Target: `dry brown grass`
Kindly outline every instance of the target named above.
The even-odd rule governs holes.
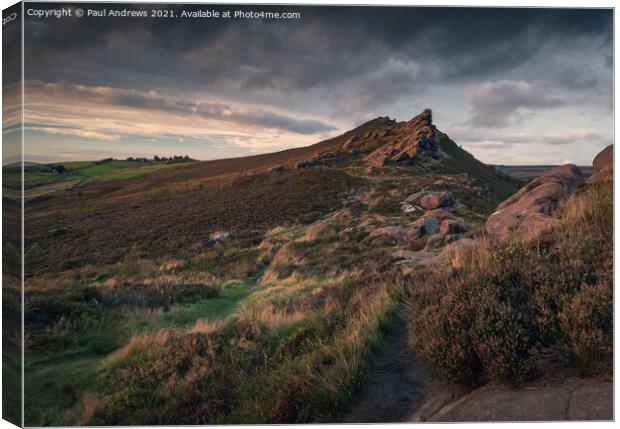
[[[88,393],[82,395],[80,399],[76,405],[68,410],[65,414],[64,421],[72,422],[73,426],[86,426],[91,420],[96,413],[102,410],[104,405],[98,396]]]
[[[110,356],[102,367],[107,392],[105,409],[94,416],[91,422],[174,423],[208,423],[305,422],[332,419],[346,407],[360,381],[369,355],[380,340],[382,327],[394,307],[394,295],[401,287],[392,275],[360,271],[354,276],[320,279],[304,277],[297,284],[292,277],[261,285],[243,308],[227,319],[215,322],[201,320],[187,330],[162,331],[135,336],[123,347]]]
[[[103,367],[104,369],[115,362],[115,361],[126,360],[139,353],[147,353],[151,350],[163,347],[170,336],[171,332],[166,330],[159,330],[155,332],[150,332],[132,336],[130,340],[126,344],[109,355],[103,363]]]

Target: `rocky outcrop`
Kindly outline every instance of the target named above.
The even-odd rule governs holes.
[[[418,205],[427,210],[433,210],[454,205],[455,201],[453,194],[447,191],[421,191],[407,197],[404,202],[411,204]]]
[[[588,183],[605,182],[603,181],[613,180],[613,145],[609,145],[604,149],[594,158],[593,163],[593,172],[592,176],[588,179]]]
[[[282,171],[284,170],[284,166],[280,164],[276,164],[268,169],[268,172]]]
[[[346,136],[346,140],[342,146],[342,150],[349,153],[371,153],[390,141],[393,137],[392,128],[397,124],[396,121],[387,117],[379,117],[362,125]]]
[[[409,121],[396,124],[392,129],[394,137],[365,157],[367,168],[367,172],[383,167],[390,164],[412,165],[416,160],[429,159],[440,159],[442,156],[437,139],[436,130],[432,122],[432,113],[430,109],[426,109],[420,114]],[[376,138],[376,136],[370,136],[367,138]]]
[[[330,166],[334,165],[345,158],[345,154],[341,152],[334,151],[326,152],[315,154],[310,158],[303,160],[297,162],[295,166],[296,169],[308,168],[318,166]]]
[[[489,217],[485,226],[486,232],[493,236],[503,239],[514,233],[525,234],[547,227],[555,222],[552,216],[559,203],[563,202],[570,197],[578,185],[584,183],[584,178],[579,168],[572,164],[567,164],[549,170],[530,183],[498,206],[496,212]]]
[[[414,222],[407,224],[403,224],[378,228],[371,231],[369,235],[377,245],[390,246],[401,244],[414,241],[423,236],[436,234],[439,230],[439,222],[434,218],[420,218]]]

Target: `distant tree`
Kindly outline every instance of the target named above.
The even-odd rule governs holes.
[[[126,158],[126,161],[134,161],[134,158],[133,157],[130,157]]]
[[[60,174],[64,174],[62,173],[66,172],[66,169],[64,165],[58,165],[55,167],[55,171]]]
[[[155,162],[160,162],[161,160],[161,159],[158,155],[154,155],[154,157],[153,158]]]

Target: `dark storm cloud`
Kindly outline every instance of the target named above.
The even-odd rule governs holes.
[[[612,14],[605,10],[442,8],[419,8],[255,6],[247,9],[261,9],[302,12],[302,20],[259,21],[133,19],[122,18],[28,21],[37,23],[37,29],[27,36],[30,41],[27,59],[36,71],[32,78],[45,78],[42,64],[69,76],[78,74],[53,59],[57,56],[76,61],[89,70],[93,81],[130,73],[147,73],[155,77],[182,76],[189,78],[188,83],[207,85],[219,80],[237,79],[245,89],[267,88],[290,91],[332,84],[365,76],[389,60],[414,61],[420,65],[419,73],[401,76],[399,81],[387,78],[380,83],[389,93],[391,85],[403,85],[402,81],[420,85],[421,78],[442,81],[476,79],[523,64],[548,43],[562,44],[574,37],[603,37],[604,43],[611,47]],[[173,5],[176,11],[197,9],[197,5]],[[97,71],[94,66],[104,57],[108,66]],[[132,5],[133,8],[148,9],[146,5]],[[126,7],[119,5],[107,5],[114,8]],[[162,63],[154,68],[156,59]],[[222,10],[229,7],[212,6]],[[114,56],[108,51],[114,47]]]
[[[41,106],[40,118],[59,116],[59,100],[69,100],[74,93],[84,92],[77,106],[91,102],[123,109],[108,108],[105,128],[94,119],[78,131],[84,135],[124,135],[135,128],[144,133],[165,133],[173,122],[178,134],[208,136],[225,128],[229,133],[225,144],[273,149],[311,143],[350,128],[359,122],[386,115],[406,120],[425,107],[433,108],[438,126],[447,131],[465,125],[461,140],[487,146],[504,145],[517,148],[534,141],[551,147],[577,142],[594,147],[596,127],[604,128],[612,108],[613,14],[611,9],[368,7],[253,6],[108,4],[66,5],[66,7],[148,10],[170,8],[176,12],[208,9],[301,12],[300,20],[69,18],[44,20],[27,18],[26,55],[27,80],[66,85],[58,99],[46,98],[47,111]],[[149,118],[141,128],[116,115],[116,110],[135,114],[130,119],[140,121],[143,113]],[[58,8],[64,5],[35,3],[37,8]],[[65,108],[63,120],[70,121],[76,113]],[[600,129],[601,139],[609,139],[610,130]],[[204,129],[204,122],[218,122],[210,128]],[[522,159],[532,156],[523,149]]]
[[[20,41],[21,37],[21,11],[18,3],[2,11],[2,16],[6,23],[2,27],[2,40],[3,74],[2,82],[4,87],[21,79],[21,45]]]

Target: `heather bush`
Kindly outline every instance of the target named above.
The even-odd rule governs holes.
[[[565,361],[586,373],[599,373],[609,367],[612,350],[613,201],[610,184],[585,186],[558,210],[559,222],[551,228],[531,237],[514,237],[511,241],[498,244],[479,239],[476,245],[459,253],[459,268],[435,267],[411,283],[409,309],[412,331],[412,345],[431,368],[446,382],[473,386],[492,380],[519,384],[541,372],[540,351],[545,348],[568,351]]]

